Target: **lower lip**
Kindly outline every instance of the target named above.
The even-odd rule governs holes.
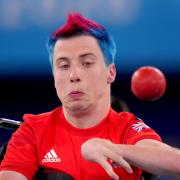
[[[76,92],[78,93],[71,93],[68,95],[72,98],[79,98],[84,94],[80,92]]]

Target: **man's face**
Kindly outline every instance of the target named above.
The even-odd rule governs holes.
[[[115,68],[112,64],[107,67],[105,63],[103,55],[97,42],[95,38],[85,35],[74,37],[65,39],[61,39],[56,42],[54,49],[53,59],[54,77],[56,91],[58,96],[62,103],[62,105],[72,111],[85,110],[99,102],[107,101],[107,95],[109,97],[110,83],[114,81],[115,75],[116,73]]]

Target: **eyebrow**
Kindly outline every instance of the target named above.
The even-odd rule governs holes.
[[[98,57],[94,54],[92,53],[85,53],[81,55],[80,54],[80,58],[82,58],[88,56],[92,56],[96,58]],[[69,58],[67,57],[62,57],[64,56],[58,58],[54,61],[58,62],[61,61],[59,62],[65,61],[69,61]]]
[[[92,56],[97,57],[95,54],[91,53],[85,53],[79,56],[82,58],[86,56]]]
[[[55,60],[57,62],[68,61],[70,59],[66,57],[60,57]]]

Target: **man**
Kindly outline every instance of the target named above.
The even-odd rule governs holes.
[[[13,135],[9,143],[5,157],[1,165],[0,180],[24,180],[33,178],[39,167],[51,172],[52,171],[67,174],[76,179],[81,180],[94,179],[92,180],[107,179],[126,179],[131,180],[136,179],[140,179],[141,169],[150,172],[158,174],[180,175],[180,151],[161,142],[159,135],[132,114],[127,112],[117,113],[110,108],[110,89],[111,83],[115,80],[116,70],[114,63],[114,58],[116,50],[114,41],[107,33],[104,27],[75,13],[70,13],[66,24],[54,32],[51,36],[48,43],[48,48],[53,71],[55,86],[58,96],[62,103],[62,107],[59,107],[53,111],[37,115],[27,114],[24,117],[24,122],[18,130]]]

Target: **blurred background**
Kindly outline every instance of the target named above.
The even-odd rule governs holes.
[[[69,11],[77,11],[86,17],[94,20],[104,25],[114,38],[117,44],[117,50],[116,63],[118,70],[118,74],[115,82],[112,87],[112,92],[114,96],[124,101],[128,106],[130,110],[160,134],[163,140],[173,146],[180,147],[180,118],[179,114],[180,90],[180,0],[153,0],[149,1],[139,0],[93,0],[89,1],[79,0],[41,0],[37,1],[33,0],[0,0],[0,117],[3,117],[21,121],[24,113],[40,113],[51,110],[60,104],[55,92],[51,70],[45,45],[49,34],[65,22],[66,16]],[[130,82],[132,74],[139,67],[148,65],[156,66],[163,72],[167,79],[167,89],[165,94],[161,99],[151,102],[143,102],[134,97],[130,89]],[[0,129],[0,146],[11,136],[12,131]],[[162,179],[171,179],[173,178],[162,177]]]

